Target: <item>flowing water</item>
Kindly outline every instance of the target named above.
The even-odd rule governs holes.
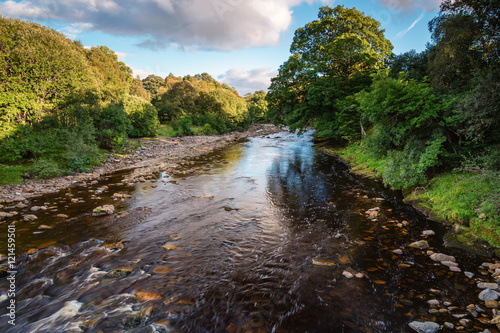
[[[409,248],[408,244],[422,238],[422,230],[433,229],[437,235],[426,238],[433,250],[455,255],[462,271],[477,272],[482,259],[443,247],[444,226],[427,219],[412,208],[401,203],[400,194],[386,189],[377,182],[353,176],[343,162],[313,149],[309,133],[299,137],[284,132],[267,137],[260,137],[191,161],[185,168],[189,172],[172,176],[162,175],[158,181],[131,188],[121,185],[122,173],[106,178],[91,186],[75,186],[66,191],[32,200],[28,206],[43,205],[49,209],[39,212],[37,221],[16,223],[17,268],[16,281],[16,326],[9,325],[7,315],[0,317],[0,332],[409,332],[408,323],[413,320],[456,321],[449,311],[430,311],[429,299],[437,299],[462,313],[468,304],[477,302],[477,291],[472,280],[430,260],[425,251]],[[93,208],[106,203],[113,203],[119,212],[113,216],[95,217],[90,215]],[[7,303],[8,282],[3,277],[0,283],[0,313],[4,315]],[[2,223],[0,249],[7,249],[7,223]],[[113,201],[111,196],[114,192],[133,196],[126,201]],[[483,330],[481,322],[474,322],[466,331]],[[395,249],[403,249],[401,254],[394,254]],[[375,215],[368,218],[370,208]],[[69,217],[56,216],[63,213]]]

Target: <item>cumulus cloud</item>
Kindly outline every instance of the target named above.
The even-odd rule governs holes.
[[[438,10],[442,0],[379,0],[380,4],[382,5],[394,13],[398,13],[405,14],[412,13],[417,11],[422,10],[426,12],[430,12]]]
[[[269,68],[259,68],[248,70],[248,71],[241,68],[232,68],[222,75],[217,78],[222,82],[227,84],[232,87],[235,87],[238,92],[242,95],[248,93],[252,93],[258,90],[265,90],[269,87],[271,78],[276,76],[278,72]]]
[[[3,15],[28,19],[57,20],[79,25],[87,30],[95,30],[117,35],[128,35],[141,36],[145,38],[141,46],[153,49],[160,49],[176,45],[206,49],[230,50],[273,45],[278,44],[281,33],[287,30],[291,24],[293,7],[304,2],[311,3],[315,2],[332,3],[332,0],[156,0],[27,0],[16,1],[8,0],[0,3],[0,11]]]

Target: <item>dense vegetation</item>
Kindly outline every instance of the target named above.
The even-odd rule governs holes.
[[[412,51],[398,55],[391,55],[391,44],[385,38],[376,21],[354,9],[347,9],[342,6],[321,8],[318,19],[297,30],[291,48],[292,56],[280,67],[278,76],[273,79],[267,96],[271,118],[275,123],[287,125],[292,130],[315,127],[318,139],[325,139],[344,148],[337,151],[343,156],[377,172],[387,185],[413,193],[412,199],[418,199],[422,205],[435,211],[441,217],[471,228],[476,233],[496,245],[500,244],[500,3],[489,0],[447,0],[442,3],[439,15],[428,24],[433,40],[422,53]]]
[[[22,174],[43,177],[52,177],[76,171],[86,171],[106,158],[107,151],[123,150],[128,138],[156,136],[161,123],[171,123],[177,135],[192,135],[194,128],[198,134],[221,133],[246,127],[261,116],[267,104],[264,91],[255,99],[246,99],[239,96],[235,90],[216,81],[206,73],[182,78],[170,76],[164,79],[153,74],[142,80],[133,77],[131,69],[121,61],[113,51],[104,46],[85,48],[79,41],[72,41],[59,33],[35,23],[0,17],[0,183],[19,182]]]

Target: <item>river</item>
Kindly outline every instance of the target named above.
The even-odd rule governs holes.
[[[46,207],[34,221],[16,223],[17,260],[15,326],[10,325],[8,315],[0,316],[0,331],[5,332],[394,332],[415,332],[407,325],[413,321],[434,321],[441,325],[448,323],[472,332],[496,328],[477,319],[493,315],[478,301],[476,282],[490,279],[479,266],[486,259],[443,246],[444,226],[427,218],[411,207],[402,203],[401,194],[385,188],[378,182],[351,175],[346,164],[313,148],[310,132],[298,137],[287,132],[265,137],[258,137],[193,160],[185,165],[185,174],[161,175],[157,181],[130,188],[120,183],[123,173],[104,178],[89,186],[74,186],[67,190],[31,200],[28,204]],[[426,251],[407,246],[417,240],[427,240],[431,251],[455,255],[460,272],[430,259]],[[0,314],[7,313],[9,282],[4,277],[0,282]],[[117,208],[115,215],[94,217],[90,214],[95,206],[112,203]],[[1,249],[7,249],[7,222],[1,226]],[[478,304],[476,313],[466,310],[469,304]],[[421,236],[424,230],[434,230],[435,236]]]

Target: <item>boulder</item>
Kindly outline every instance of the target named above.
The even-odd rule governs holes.
[[[484,301],[493,300],[497,300],[499,297],[499,293],[498,293],[495,291],[488,288],[484,290],[478,296],[480,300]]]

